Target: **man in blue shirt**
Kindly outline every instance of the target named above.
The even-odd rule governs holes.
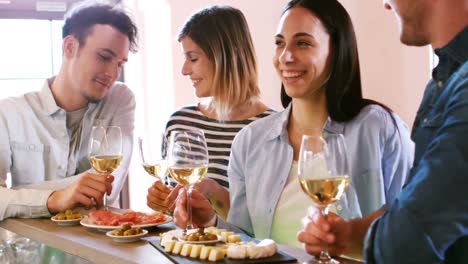
[[[432,79],[427,86],[413,127],[412,138],[416,142],[415,159],[407,184],[394,203],[388,204],[384,214],[376,219],[367,231],[365,257],[366,263],[468,263],[468,200],[466,194],[468,187],[467,173],[468,169],[468,74],[468,11],[465,0],[440,0],[436,1],[404,0],[385,0],[385,7],[394,11],[399,21],[401,34],[400,39],[404,44],[415,46],[431,45],[439,59],[439,63],[433,71]],[[315,255],[320,240],[326,240],[330,245],[331,251],[336,254],[349,251],[353,242],[360,243],[363,238],[355,233],[364,234],[370,219],[357,220],[361,224],[356,226],[356,220],[347,222],[334,216],[326,221],[313,214],[305,218],[304,229],[299,235],[299,240],[306,243],[306,251]]]

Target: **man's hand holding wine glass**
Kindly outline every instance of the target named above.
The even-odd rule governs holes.
[[[322,214],[319,209],[312,205],[308,210],[308,214],[302,219],[302,230],[298,232],[298,240],[304,244],[304,248],[310,255],[319,255],[322,249],[322,241],[325,241],[328,245],[328,252],[333,256],[338,256],[344,253],[349,248],[351,241],[352,230],[350,224],[334,213],[330,212],[326,219]]]
[[[110,175],[102,178],[102,175],[84,172],[75,182],[66,188],[53,192],[49,197],[47,203],[48,210],[52,213],[62,212],[68,209],[77,207],[78,206],[83,206],[86,208],[90,208],[95,205],[98,209],[103,206],[103,198],[106,193],[110,195],[112,191],[112,183],[114,180],[114,176]]]
[[[330,257],[329,253],[330,247],[329,243],[335,243],[336,236],[326,233],[332,230],[330,225],[333,221],[341,219],[335,214],[329,214],[329,209],[330,205],[340,200],[349,186],[349,170],[345,142],[343,136],[339,134],[327,134],[320,136],[312,136],[304,135],[301,144],[298,166],[298,179],[302,189],[311,199],[317,209],[317,213],[313,214],[310,221],[307,216],[303,222],[303,230],[298,235],[298,240],[305,239],[306,243],[305,247],[308,252],[316,256],[316,258],[306,262],[312,264],[336,264],[340,262]],[[345,237],[349,236],[349,231],[344,224],[340,230],[334,230],[335,234],[340,234]],[[347,245],[338,243],[332,249],[337,252],[342,252]]]
[[[110,126],[106,127],[100,126],[95,126],[92,128],[88,153],[88,158],[91,166],[99,175],[105,181],[111,174],[117,170],[123,160],[122,149],[122,135],[120,127],[116,126]],[[104,210],[108,210],[106,193],[110,195],[110,192],[104,192],[103,206]],[[96,202],[98,209],[100,206],[101,200]],[[108,189],[107,185],[105,188]]]

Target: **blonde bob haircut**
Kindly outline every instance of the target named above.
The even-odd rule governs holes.
[[[242,12],[235,8],[228,6],[212,6],[203,9],[195,13],[187,20],[179,33],[178,38],[179,42],[183,37],[188,37],[198,45],[203,50],[214,67],[212,103],[218,119],[223,120],[229,119],[229,113],[236,107],[246,104],[251,104],[259,99],[260,93],[258,82],[257,66],[255,52],[249,28],[246,20]]]

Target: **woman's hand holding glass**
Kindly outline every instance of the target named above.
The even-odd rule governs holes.
[[[147,205],[151,208],[168,214],[172,214],[172,209],[177,193],[168,183],[168,166],[166,157],[167,155],[167,140],[164,134],[159,137],[155,137],[157,142],[153,142],[152,138],[147,138],[139,137],[138,142],[139,152],[142,166],[147,173],[157,179],[148,190],[147,197]]]
[[[193,188],[191,195],[191,201],[192,223],[193,227],[203,227],[214,226],[216,223],[216,214],[210,202],[203,193],[196,188]],[[189,223],[189,217],[187,209],[187,191],[183,188],[179,193],[176,202],[174,213],[174,223],[178,226],[182,228],[186,228]]]
[[[202,180],[208,171],[208,151],[205,137],[203,131],[199,130],[191,130],[187,131],[171,131],[168,157],[168,166],[170,174],[174,180],[184,187],[186,195],[185,203],[188,218],[185,227],[187,229],[195,228],[192,222],[192,216],[191,193],[195,184],[196,184]],[[196,211],[199,203],[194,204]],[[178,201],[177,205],[184,204]],[[175,218],[179,217],[176,213]]]
[[[316,222],[324,222],[328,215],[328,210],[330,205],[338,201],[346,191],[349,185],[349,171],[346,153],[346,148],[343,136],[340,134],[326,134],[322,137],[318,136],[311,136],[303,135],[299,158],[298,177],[301,186],[303,190],[312,200],[321,213],[322,217],[316,217]],[[318,229],[313,229],[313,231],[321,235],[317,236],[326,238],[320,241],[322,249],[318,258],[307,263],[340,263],[330,257],[327,247],[329,242],[333,242],[331,238]]]

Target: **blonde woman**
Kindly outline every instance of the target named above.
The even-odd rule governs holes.
[[[261,102],[257,76],[257,66],[253,44],[245,17],[240,10],[227,6],[213,6],[201,10],[193,14],[183,26],[178,37],[185,57],[185,61],[182,67],[182,74],[190,78],[197,97],[206,99],[195,105],[186,106],[175,112],[168,121],[166,128],[167,137],[174,130],[200,129],[204,131],[207,141],[209,153],[209,165],[207,177],[195,187],[209,200],[216,211],[222,218],[226,218],[230,207],[229,202],[227,171],[232,141],[236,135],[243,127],[256,120],[269,115],[274,112]],[[150,208],[161,210],[167,210],[172,204],[176,196],[177,187],[174,192],[160,182],[156,182],[148,191],[147,203]]]

